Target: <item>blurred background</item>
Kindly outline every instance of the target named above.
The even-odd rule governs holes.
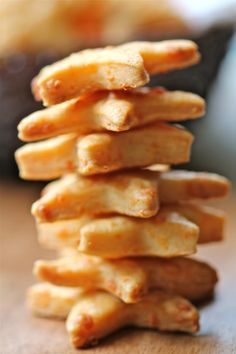
[[[83,48],[117,44],[133,40],[149,40],[153,41],[170,38],[193,38],[199,45],[202,58],[201,63],[191,68],[157,76],[152,79],[151,85],[160,85],[172,89],[181,89],[195,92],[206,98],[208,105],[206,116],[202,119],[185,124],[197,136],[193,148],[191,164],[187,167],[199,170],[207,170],[223,174],[236,182],[236,165],[233,160],[236,155],[235,121],[236,117],[235,97],[236,87],[236,36],[235,32],[236,14],[236,0],[209,0],[203,1],[167,0],[6,0],[0,0],[0,167],[1,178],[18,178],[14,155],[16,148],[22,144],[17,138],[17,123],[29,113],[41,108],[41,104],[34,101],[30,89],[31,80],[42,67]]]

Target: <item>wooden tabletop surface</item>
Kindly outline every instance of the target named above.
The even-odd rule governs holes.
[[[32,265],[34,260],[41,257],[52,257],[51,253],[41,250],[37,243],[36,234],[33,220],[30,214],[30,204],[37,199],[40,189],[38,185],[12,182],[1,182],[0,199],[1,206],[0,215],[1,222],[0,229],[1,234],[0,239],[1,243],[0,248],[1,275],[0,302],[1,309],[0,326],[0,354],[74,354],[80,352],[106,354],[159,354],[223,354],[236,353],[236,265],[235,257],[236,251],[236,195],[224,201],[217,201],[216,205],[225,210],[229,214],[226,235],[226,240],[222,243],[205,246],[201,246],[199,252],[199,258],[207,260],[219,270],[220,281],[214,301],[201,308],[201,331],[196,336],[161,334],[153,331],[125,329],[101,342],[98,347],[79,351],[70,347],[63,322],[36,318],[32,317],[25,305],[25,292],[27,287],[35,281],[31,273]]]

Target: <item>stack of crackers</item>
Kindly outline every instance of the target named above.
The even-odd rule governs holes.
[[[198,118],[204,114],[205,104],[202,98],[192,93],[177,91],[169,92],[162,88],[141,87],[148,83],[150,75],[182,68],[197,63],[200,57],[195,43],[185,40],[173,40],[155,43],[135,42],[115,47],[82,51],[43,69],[34,80],[32,86],[35,97],[49,107],[34,113],[22,120],[19,126],[19,137],[24,141],[43,140],[27,144],[16,151],[16,157],[22,179],[47,180],[60,178],[45,187],[41,198],[32,205],[32,212],[36,220],[39,241],[43,246],[57,251],[58,258],[52,261],[44,260],[37,261],[34,266],[34,273],[40,282],[28,290],[28,302],[33,313],[43,316],[66,319],[66,326],[71,341],[76,348],[95,344],[97,340],[122,327],[131,325],[168,331],[196,332],[199,328],[199,314],[194,304],[212,295],[217,281],[216,271],[208,264],[186,257],[196,252],[197,244],[219,241],[223,238],[224,214],[220,211],[202,205],[196,201],[225,196],[230,188],[227,179],[215,174],[170,169],[170,166],[188,162],[193,140],[192,134],[180,126],[169,123]]]

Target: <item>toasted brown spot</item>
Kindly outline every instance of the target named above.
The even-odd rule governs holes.
[[[93,320],[91,316],[87,314],[80,314],[73,320],[74,324],[77,329],[77,336],[83,337],[86,336],[86,332],[90,331],[92,328],[94,324]]]
[[[66,170],[70,172],[74,171],[75,169],[75,162],[74,164],[73,160],[68,160],[66,166]]]
[[[114,280],[109,280],[107,283],[107,287],[110,291],[114,292],[115,291],[117,286]]]
[[[52,212],[48,206],[42,203],[40,204],[39,204],[37,208],[37,212],[40,218],[44,220],[48,220],[49,221],[53,219],[53,214]]]

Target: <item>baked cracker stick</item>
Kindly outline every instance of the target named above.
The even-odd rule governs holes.
[[[197,302],[208,299],[209,297],[213,295],[218,278],[216,271],[208,264],[195,259],[184,257],[177,257],[166,260],[168,259],[154,258],[146,258],[138,259],[137,262],[147,275],[149,289],[157,289],[166,291],[170,293],[175,293],[185,297],[192,302]]]
[[[116,213],[145,218],[155,215],[159,208],[158,197],[157,176],[155,172],[147,171],[135,171],[116,174],[97,176],[86,178],[73,174],[68,175],[60,180],[52,183],[47,186],[45,193],[42,198],[33,204],[32,209],[32,213],[39,221],[43,222],[70,219],[81,216],[83,214],[95,215],[111,213]]]
[[[168,203],[175,203],[180,201],[196,199],[196,198],[205,199],[223,197],[228,193],[230,185],[229,181],[224,177],[214,173],[196,172],[180,170],[176,171],[172,171],[166,172],[161,173],[159,182],[160,194],[161,202],[165,204]]]
[[[76,219],[62,220],[51,222],[36,222],[38,238],[39,243],[44,247],[49,249],[60,250],[66,247],[76,247],[80,236],[80,231],[83,226],[94,220],[95,216],[83,215]]]
[[[82,254],[80,255],[72,255],[53,261],[47,261],[41,260],[36,262],[34,266],[34,274],[41,280],[47,281],[56,285],[82,287],[85,289],[102,289],[112,293],[128,303],[137,302],[142,298],[143,294],[147,292],[147,284],[145,271],[135,263],[130,260],[108,261],[95,257],[87,256]]]
[[[81,138],[78,142],[78,171],[83,175],[90,175],[100,173],[105,173],[125,168],[140,167],[144,167],[153,164],[178,164],[186,162],[189,160],[190,151],[193,140],[192,134],[182,128],[161,123],[157,123],[147,127],[143,127],[137,130],[124,132],[119,134],[109,133],[92,134]]]
[[[113,47],[108,47],[103,49],[92,49],[84,50],[80,52],[72,54],[68,57],[42,69],[39,74],[32,82],[32,88],[34,95],[37,100],[43,100],[44,106],[52,105],[75,98],[84,93],[101,90],[116,90],[133,88],[145,85],[149,81],[149,77],[144,67],[142,57],[137,51],[129,49],[120,49]]]
[[[123,132],[119,134],[113,133],[102,133],[92,134],[76,139],[76,134],[69,134],[50,139],[40,142],[28,144],[18,149],[15,154],[20,173],[21,178],[27,179],[44,180],[57,178],[68,172],[77,171],[83,175],[91,175],[99,173],[105,173],[124,168],[143,167],[153,164],[177,164],[187,162],[189,159],[190,151],[193,138],[191,134],[185,130],[179,127],[171,126],[161,123],[156,124],[136,130],[132,131]]]
[[[127,130],[133,127],[142,126],[155,121],[181,121],[189,119],[197,118],[203,115],[205,110],[205,106],[204,99],[197,95],[189,92],[179,91],[168,91],[161,87],[151,88],[145,87],[126,92],[122,91],[118,91],[117,93],[113,93],[114,97],[118,98],[121,100],[126,100],[131,104],[132,109],[123,122],[123,126],[122,128]],[[115,126],[114,122],[111,126]]]
[[[76,247],[79,241],[83,225],[86,231],[92,227],[98,230],[102,220],[92,216],[84,215],[76,219],[53,221],[55,222],[37,223],[38,239],[41,245],[47,248],[57,250],[67,247]],[[159,216],[162,211],[167,211],[176,212],[195,224],[199,227],[199,233],[198,244],[220,241],[223,239],[225,220],[225,214],[219,210],[211,207],[185,202],[168,206],[162,206],[158,214]],[[126,229],[127,219],[125,216],[118,219],[115,217],[104,218],[103,228],[106,228],[106,234],[114,235],[121,234],[126,234],[130,232],[130,229]],[[134,228],[139,235],[146,229],[146,233],[148,233],[150,229],[148,225],[152,225],[153,229],[155,225],[155,216],[142,223],[140,221]],[[122,223],[116,221],[120,219]],[[139,225],[138,231],[137,229],[137,225]]]
[[[150,219],[142,220],[134,218],[117,217],[113,217],[112,220],[108,219],[104,219],[96,220],[82,227],[78,241],[78,250],[84,253],[105,258],[115,259],[116,258],[144,256],[173,257],[185,255],[189,255],[196,252],[196,246],[199,232],[199,228],[176,212],[171,212],[159,211],[156,216]]]
[[[36,315],[44,317],[63,319],[66,319],[72,307],[76,303],[83,292],[81,289],[77,288],[62,287],[58,287],[48,283],[39,283],[30,287],[27,292],[27,302],[28,306],[32,312]]]
[[[66,257],[51,261],[43,260],[37,261],[34,266],[34,273],[38,279],[60,286],[82,287],[88,290],[104,290],[118,297],[123,301],[127,303],[135,303],[141,300],[144,295],[151,289],[158,289],[181,295],[192,301],[199,301],[207,298],[213,294],[215,285],[217,281],[217,275],[214,269],[205,263],[193,259],[182,257],[171,258],[167,260],[156,257],[154,258],[148,258],[122,259],[109,261],[101,258],[79,254],[67,254]]]
[[[75,131],[82,134],[102,129],[104,117],[99,115],[98,110],[100,104],[107,100],[109,93],[105,91],[106,92],[96,92],[82,96],[76,99],[72,99],[68,101],[32,113],[21,121],[18,126],[19,138],[24,141],[31,141],[43,139]]]
[[[145,68],[149,74],[154,74],[182,68],[198,63],[200,59],[200,55],[198,51],[197,45],[193,42],[189,40],[165,40],[167,41],[155,42],[133,42],[122,45],[118,48],[125,48],[132,49],[140,53],[143,59]]]
[[[152,74],[182,68],[197,63],[200,57],[197,48],[196,44],[191,41],[181,40],[173,40],[154,43],[146,42],[138,42],[128,43],[119,47],[109,47],[102,49],[94,49],[86,50],[70,55],[69,57],[42,69],[37,77],[33,80],[32,87],[35,98],[39,100],[42,99],[45,105],[51,105],[59,103],[78,96],[86,92],[101,90],[116,90],[132,88],[142,86],[150,80],[147,71]]]
[[[132,103],[124,98],[119,98],[119,94],[112,93],[105,91],[100,91],[78,97],[80,98],[70,100],[33,113],[21,121],[18,126],[19,138],[24,141],[34,141],[76,131],[79,134],[85,134],[107,130],[119,131],[128,129],[128,125],[127,121],[131,119],[133,107]]]
[[[136,304],[129,305],[124,303],[117,298],[107,293],[100,292],[84,295],[72,309],[67,319],[66,325],[70,338],[72,344],[77,348],[84,347],[96,344],[98,340],[119,329],[130,325],[138,327],[156,329],[168,331],[177,331],[193,333],[198,331],[199,327],[198,318],[199,318],[197,310],[190,302],[180,296],[172,295],[159,291],[153,291],[144,297],[142,301]]]
[[[200,205],[192,203],[182,202],[183,203],[176,204],[172,206],[168,206],[162,207],[162,209],[174,211],[179,213],[195,224],[199,227],[199,236],[198,243],[206,243],[218,241],[221,241],[223,238],[225,222],[225,213],[220,210],[207,206]]]
[[[103,215],[109,213],[116,213],[138,217],[150,217],[156,214],[158,207],[158,201],[159,193],[157,187],[159,178],[161,201],[162,204],[177,203],[182,200],[190,200],[194,198],[202,199],[216,197],[222,197],[228,192],[229,186],[228,180],[216,174],[186,171],[174,171],[158,173],[144,170],[143,171],[121,172],[118,174],[103,175],[90,177],[82,177],[75,174],[71,174],[58,181],[48,184],[43,193],[43,197],[34,204],[32,210],[34,216],[41,222],[45,222],[70,219],[81,217],[82,214],[97,215]]]
[[[131,91],[97,92],[85,95],[75,99],[32,113],[18,124],[19,138],[24,141],[33,141],[47,138],[76,131],[79,134],[86,134],[105,130],[118,131],[122,131],[127,130],[133,127],[144,125],[148,123],[160,120],[165,121],[180,121],[199,117],[204,114],[205,106],[204,101],[199,95],[181,91],[168,91],[162,88],[142,88]]]
[[[18,165],[20,173],[19,172],[21,179],[36,180],[50,180],[62,176],[66,172],[71,172],[76,169],[76,163],[77,155],[76,150],[77,138],[77,134],[67,134],[69,135],[64,135],[40,142],[28,144],[25,145],[16,150],[15,155],[16,161]]]

